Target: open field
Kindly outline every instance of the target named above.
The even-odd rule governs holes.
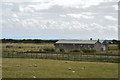
[[[38,44],[32,43],[3,43],[2,46],[3,51],[17,52],[21,52],[30,51],[39,51],[43,49],[47,48],[51,49],[49,48],[54,48],[54,46],[55,45],[51,44],[46,43],[48,44],[44,43],[36,43]],[[6,48],[6,46],[10,46],[10,48]]]
[[[2,49],[3,51],[16,52],[26,52],[27,51],[32,52],[36,51],[37,52],[41,52],[45,49],[55,49],[55,48],[53,43],[35,43],[37,44],[33,43],[3,43],[2,45]],[[101,53],[105,54],[103,53],[114,54],[118,54],[118,45],[116,44],[110,44],[109,46],[109,50],[107,51],[101,52],[97,52],[95,53],[100,53],[103,54]],[[56,52],[60,52],[57,50],[53,51]],[[64,50],[67,52],[70,52],[66,50]]]
[[[110,45],[109,47],[109,51],[103,52],[93,52],[95,53],[91,52],[84,53],[82,52],[67,52],[67,50],[64,54],[64,52],[60,52],[56,50],[55,51],[54,44],[48,43],[50,44],[46,43],[42,43],[34,44],[36,43],[32,44],[34,43],[5,43],[1,46],[3,47],[2,51],[3,49],[2,56],[4,58],[28,58],[43,59],[47,59],[60,60],[64,60],[79,61],[85,61],[100,62],[117,62],[117,64],[119,60],[118,59],[119,57],[115,55],[119,53],[117,52],[118,50],[117,45],[113,44],[115,45]],[[46,50],[44,51],[49,50],[48,52],[44,52],[42,51]],[[52,53],[51,50],[51,49],[53,49]]]
[[[117,58],[113,56],[114,57],[104,56],[100,56],[84,55],[82,56],[77,53],[73,54],[56,54],[56,52],[50,53],[46,55],[47,54],[41,54],[40,55],[41,50],[54,48],[54,45],[52,44],[41,44],[23,43],[9,43],[5,44],[5,42],[2,46],[2,52],[3,50],[2,56],[4,53],[4,57],[8,57],[8,54],[10,58],[3,58],[2,61],[3,61],[2,66],[2,77],[5,78],[34,78],[32,77],[41,78],[117,78],[118,76],[118,64],[116,63],[98,62],[83,62],[86,61],[101,61],[108,60],[112,62],[117,61]],[[118,52],[117,45],[110,45],[108,54],[117,54]],[[36,54],[26,53],[25,54],[23,53],[27,51],[31,51],[29,52],[38,51],[39,53],[40,54],[35,53]],[[56,59],[54,60],[46,60],[48,59]],[[19,53],[20,51],[20,55]],[[9,48],[6,48],[7,47]],[[72,61],[69,61],[70,60]]]
[[[18,58],[20,59],[14,58],[3,58],[3,69],[2,67],[3,72],[2,74],[3,78],[33,78],[31,77],[36,76],[36,78],[117,78],[118,76],[118,64],[114,63],[106,63],[96,62],[98,63],[94,62],[85,62],[73,61],[69,61],[53,60],[36,59],[22,59]],[[71,68],[71,70],[70,70],[67,68]]]

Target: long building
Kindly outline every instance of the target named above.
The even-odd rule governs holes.
[[[103,40],[60,40],[58,41],[54,44],[56,49],[57,49],[72,50],[70,49],[74,50],[90,50],[103,51],[108,50],[108,43],[107,43]]]

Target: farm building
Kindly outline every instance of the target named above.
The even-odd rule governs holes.
[[[108,50],[108,43],[107,43],[103,40],[60,40],[58,41],[54,44],[56,49],[62,49],[67,50],[71,49],[76,50],[90,50],[103,51]]]

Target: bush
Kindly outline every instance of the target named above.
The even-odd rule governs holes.
[[[42,49],[39,49],[39,52],[43,52]]]
[[[65,52],[65,50],[64,49],[60,49],[60,52]]]
[[[43,49],[44,52],[55,52],[55,49],[51,49],[45,48],[47,49]]]
[[[79,50],[72,50],[69,52],[82,52]]]

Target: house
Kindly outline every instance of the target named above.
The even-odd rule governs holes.
[[[104,40],[94,40],[90,39],[92,40],[61,40],[57,41],[54,45],[56,49],[60,49],[69,50],[71,49],[76,50],[90,50],[103,51],[108,50],[108,43],[104,42]]]

